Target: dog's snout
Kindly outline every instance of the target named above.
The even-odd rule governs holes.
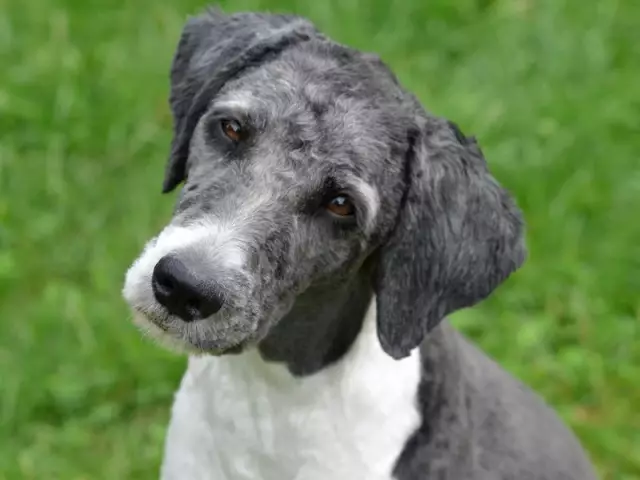
[[[169,312],[187,321],[202,319],[214,314],[220,310],[223,303],[220,292],[211,282],[204,279],[191,269],[175,256],[168,255],[160,259],[154,269],[152,279],[152,287],[155,297],[159,303],[166,307]]]

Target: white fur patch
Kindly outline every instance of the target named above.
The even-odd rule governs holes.
[[[362,330],[349,352],[337,363],[311,376],[296,379],[281,365],[264,362],[255,350],[236,356],[214,357],[192,357],[175,400],[166,442],[162,476],[164,480],[389,480],[396,460],[409,437],[419,425],[420,418],[415,404],[420,373],[419,352],[397,362],[383,352],[377,339],[375,302],[372,302]]]
[[[137,324],[153,336],[161,340],[165,333],[149,322],[146,316],[154,316],[161,317],[166,315],[163,309],[157,302],[152,291],[151,282],[154,267],[162,257],[172,252],[189,249],[193,249],[201,255],[204,262],[214,262],[220,267],[237,270],[241,269],[247,259],[242,242],[231,226],[223,228],[218,224],[210,221],[202,220],[187,226],[168,226],[154,239],[148,242],[142,253],[129,269],[126,275],[123,291],[124,298],[136,312],[134,319]],[[176,343],[171,339],[171,345]],[[139,311],[145,314],[140,316]]]
[[[378,212],[380,204],[378,193],[371,185],[356,177],[355,176],[352,180],[356,186],[358,192],[366,204],[367,208],[366,225],[367,229],[371,229],[374,225],[374,221]]]
[[[228,93],[222,98],[215,103],[216,108],[235,110],[239,110],[245,113],[255,106],[256,100],[252,93],[247,91],[234,91]]]

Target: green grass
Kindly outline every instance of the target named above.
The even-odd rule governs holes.
[[[0,0],[0,347],[0,479],[135,479],[156,477],[170,402],[185,362],[140,338],[120,297],[123,274],[145,240],[162,226],[170,214],[172,199],[158,194],[170,137],[166,73],[185,16],[203,8],[199,1]],[[266,9],[304,13],[339,41],[380,53],[432,111],[457,121],[467,133],[477,133],[496,176],[516,195],[528,221],[529,259],[525,267],[481,306],[457,314],[453,320],[507,368],[543,394],[579,434],[606,479],[640,479],[640,41],[640,2],[618,0],[408,0],[234,1],[226,9]]]

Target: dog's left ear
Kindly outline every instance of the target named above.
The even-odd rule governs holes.
[[[525,261],[526,253],[523,236],[524,227],[522,217],[512,198],[489,173],[484,157],[474,139],[465,137],[455,124],[441,119],[424,117],[420,119],[406,163],[406,190],[396,227],[386,244],[382,246],[375,281],[377,296],[378,334],[383,349],[394,358],[402,358],[422,342],[424,336],[448,314],[473,305],[485,298]]]
[[[217,9],[211,9],[206,13],[188,20],[183,29],[171,67],[171,83],[170,104],[174,122],[174,134],[163,186],[163,193],[170,192],[185,179],[187,162],[191,138],[200,118],[206,111],[211,101],[225,83],[241,74],[244,69],[265,62],[269,56],[280,52],[295,43],[308,40],[313,37],[320,38],[320,34],[308,20],[292,15],[249,13],[236,13],[228,16]]]

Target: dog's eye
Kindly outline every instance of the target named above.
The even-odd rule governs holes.
[[[231,140],[236,143],[242,140],[244,136],[244,130],[242,126],[238,121],[234,120],[225,119],[221,121],[221,128],[223,133]]]
[[[353,203],[350,198],[345,195],[338,195],[330,200],[326,205],[326,209],[333,214],[342,217],[349,217],[355,215],[355,207]]]

